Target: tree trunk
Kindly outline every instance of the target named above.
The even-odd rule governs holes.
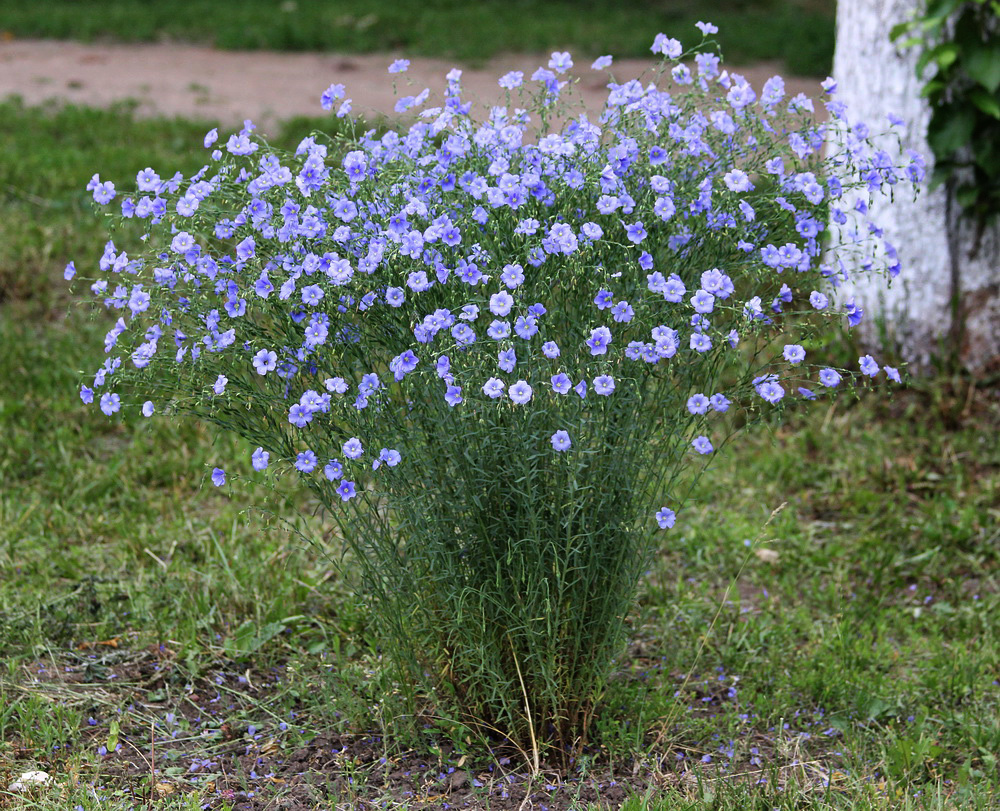
[[[933,360],[957,360],[972,373],[1000,372],[1000,224],[994,222],[980,234],[976,223],[963,216],[947,185],[930,192],[925,189],[914,202],[904,191],[890,204],[885,196],[872,203],[872,217],[884,230],[886,238],[897,248],[902,270],[887,291],[883,278],[866,278],[859,273],[847,294],[856,296],[867,312],[859,329],[863,344],[878,346],[888,340],[915,371],[929,371]],[[920,47],[900,51],[889,39],[889,30],[922,6],[921,0],[838,0],[834,76],[839,84],[834,98],[847,104],[849,120],[867,122],[873,134],[884,131],[889,113],[903,118],[902,149],[915,149],[927,158],[929,178],[934,160],[926,140],[931,107],[919,96],[923,83],[914,73]],[[891,152],[888,138],[882,146]]]

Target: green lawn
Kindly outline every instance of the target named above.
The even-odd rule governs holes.
[[[40,0],[32,3],[0,0],[0,29],[17,36],[87,40],[208,42],[224,49],[328,50],[343,52],[389,52],[476,61],[507,52],[542,52],[567,47],[588,57],[611,52],[618,56],[648,56],[653,34],[662,31],[690,43],[698,35],[693,23],[706,18],[720,27],[719,39],[728,58],[736,63],[764,59],[784,60],[787,70],[798,75],[827,75],[832,65],[834,5],[816,0],[717,0],[708,7],[693,0],[615,2],[611,0],[427,0],[423,2],[391,0],[186,0],[150,3],[145,0]]]
[[[503,792],[554,808],[706,809],[988,809],[1000,802],[1000,642],[996,618],[1000,609],[1000,398],[961,379],[938,380],[889,397],[884,391],[815,408],[779,429],[739,439],[713,469],[651,567],[633,621],[634,635],[578,771],[561,780],[545,774],[528,786],[519,753],[495,751],[434,714],[410,724],[367,631],[364,608],[338,571],[334,533],[302,492],[211,488],[206,473],[239,442],[183,423],[122,424],[78,403],[78,371],[99,359],[105,323],[69,306],[61,271],[67,259],[95,262],[105,238],[82,187],[94,171],[125,184],[144,166],[193,172],[204,123],[133,120],[126,110],[40,112],[9,103],[0,107],[0,627],[0,809],[11,802],[1,788],[26,769],[46,769],[59,785],[35,792],[33,808],[156,808],[375,807],[383,800],[399,808],[500,807]],[[276,136],[293,144],[315,122],[296,122]],[[265,497],[275,514],[246,512]]]

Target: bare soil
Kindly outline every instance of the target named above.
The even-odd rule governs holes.
[[[129,99],[137,103],[137,114],[195,117],[233,127],[248,118],[264,126],[299,115],[322,115],[318,97],[331,83],[345,83],[355,113],[392,115],[397,97],[416,94],[428,86],[433,94],[445,87],[445,75],[455,64],[439,59],[413,58],[408,72],[393,77],[386,72],[393,56],[319,53],[234,52],[196,46],[169,44],[90,44],[42,40],[15,40],[0,42],[0,97],[19,95],[29,106],[60,102],[103,107]],[[528,76],[549,57],[540,55],[510,55],[491,60],[482,67],[463,68],[462,83],[465,96],[487,104],[504,102],[496,78],[510,70],[523,70]],[[599,111],[607,95],[607,73],[589,70],[590,59],[578,57],[572,72],[579,79],[578,92],[588,110]],[[641,76],[655,64],[650,60],[620,60],[611,71],[618,81]],[[775,64],[763,63],[747,67],[728,66],[730,72],[744,74],[757,88],[778,70]],[[818,96],[820,89],[816,81],[789,77],[785,79],[788,92]]]
[[[269,704],[284,716],[288,703],[277,698],[295,675],[284,665],[255,670],[248,662],[220,661],[218,668],[188,683],[172,651],[162,646],[65,652],[59,659],[27,666],[19,672],[19,689],[80,709],[90,718],[80,733],[75,756],[69,745],[44,750],[27,741],[0,742],[0,809],[20,807],[2,788],[27,768],[45,770],[55,779],[36,799],[64,791],[70,783],[91,788],[100,799],[125,798],[141,806],[172,795],[195,795],[202,808],[241,811],[402,808],[483,811],[534,809],[561,811],[587,807],[618,808],[628,796],[664,789],[689,797],[707,780],[823,786],[843,769],[838,734],[818,733],[827,722],[818,717],[776,740],[774,734],[749,728],[740,731],[739,751],[724,756],[667,732],[641,760],[613,762],[599,749],[585,751],[587,766],[562,775],[553,766],[531,775],[524,755],[497,743],[490,757],[461,757],[449,740],[432,734],[420,749],[403,749],[382,737],[382,730],[296,730],[302,719],[275,726],[280,717],[267,718]],[[672,672],[667,679],[689,703],[688,712],[710,722],[717,714],[731,712],[737,702],[729,683],[714,673],[691,680]],[[639,679],[659,665],[633,645],[627,667],[617,678]],[[121,721],[120,743],[113,752],[105,747],[112,718]],[[266,718],[263,728],[247,725],[247,714]]]

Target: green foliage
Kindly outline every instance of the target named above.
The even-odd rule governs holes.
[[[922,91],[933,109],[926,137],[936,159],[932,185],[949,184],[964,213],[983,225],[1000,214],[1000,4],[995,0],[932,0],[914,20],[896,26],[890,34],[893,39],[903,38],[903,46],[922,46],[922,52],[917,63],[917,76],[923,78],[928,67],[933,69]]]

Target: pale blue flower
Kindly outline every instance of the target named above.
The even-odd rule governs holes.
[[[878,375],[880,369],[877,363],[871,355],[866,355],[859,358],[859,366],[862,373],[873,378]]]
[[[550,440],[554,450],[561,452],[568,450],[571,448],[572,443],[568,432],[564,430],[557,430],[552,436]]]
[[[519,380],[510,386],[508,390],[508,395],[513,403],[523,405],[530,401],[533,392],[531,387],[525,380]]]
[[[257,447],[253,452],[251,456],[251,461],[253,469],[259,472],[264,470],[268,467],[270,454],[261,447]]]
[[[819,378],[821,385],[832,388],[837,386],[842,379],[840,374],[836,371],[830,368],[823,368],[819,374]]]
[[[700,454],[706,455],[713,452],[714,448],[708,437],[702,435],[695,438],[692,442],[692,447]]]
[[[593,382],[594,390],[597,395],[608,396],[612,394],[616,387],[615,381],[613,377],[609,375],[602,375],[595,378]]]
[[[675,525],[676,515],[674,511],[666,507],[662,507],[655,515],[658,525],[661,529],[666,529],[671,528]]]
[[[790,345],[785,345],[783,351],[783,356],[791,365],[799,365],[805,358],[806,354],[803,346],[792,344]]]

